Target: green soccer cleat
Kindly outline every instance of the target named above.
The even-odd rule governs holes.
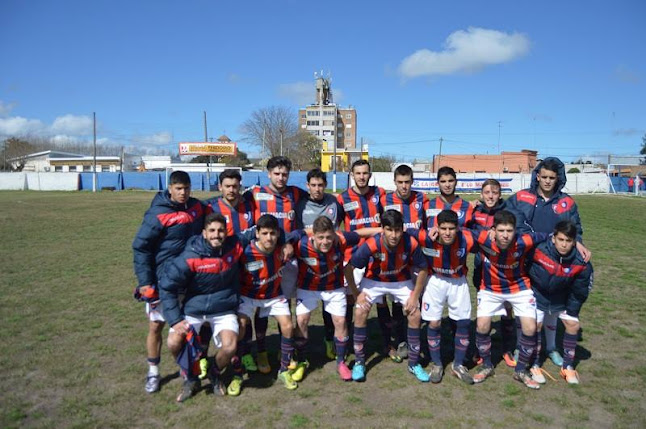
[[[231,381],[231,382],[227,388],[227,394],[230,396],[239,396],[241,392],[243,380],[244,379],[240,376],[234,376]]]
[[[278,380],[283,382],[284,386],[289,390],[293,390],[297,389],[298,385],[292,378],[289,372],[290,371],[283,371],[278,373]]]
[[[242,363],[244,367],[247,372],[254,372],[258,371],[258,367],[255,362],[253,356],[249,353],[242,356]]]

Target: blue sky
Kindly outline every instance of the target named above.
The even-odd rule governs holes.
[[[429,159],[439,151],[439,137],[444,138],[442,153],[495,153],[501,150],[531,149],[568,160],[595,153],[638,154],[646,127],[646,1],[430,1],[370,2],[346,1],[306,2],[289,0],[224,2],[214,1],[87,1],[5,0],[0,3],[0,51],[3,59],[0,76],[0,137],[31,134],[58,140],[91,140],[92,112],[97,112],[99,143],[176,150],[178,141],[203,141],[203,111],[207,112],[210,138],[225,134],[238,141],[240,126],[254,110],[278,104],[295,109],[313,100],[314,71],[330,72],[336,101],[357,108],[357,134],[369,143],[371,155],[392,155],[404,160]],[[240,148],[253,154],[258,149],[242,144]]]

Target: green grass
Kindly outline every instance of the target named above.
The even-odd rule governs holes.
[[[646,427],[646,355],[644,351],[646,332],[646,252],[644,248],[646,199],[611,196],[576,196],[584,227],[585,244],[592,250],[595,269],[595,288],[580,314],[585,336],[578,349],[591,355],[577,366],[583,383],[575,388],[561,381],[549,381],[540,391],[532,391],[511,380],[512,370],[499,364],[495,376],[479,386],[466,386],[447,373],[441,385],[418,384],[403,366],[384,360],[370,367],[366,383],[343,383],[337,377],[333,362],[324,361],[320,311],[313,314],[312,367],[298,390],[290,393],[268,376],[246,382],[241,397],[215,397],[204,390],[185,404],[177,405],[173,400],[180,387],[175,365],[164,346],[161,368],[165,383],[157,395],[144,394],[146,321],[142,305],[131,299],[135,280],[132,270],[131,242],[153,193],[128,191],[96,193],[0,192],[0,293],[1,341],[0,368],[0,427],[194,427],[212,424],[224,427],[447,427],[531,426],[546,427]],[[380,339],[371,319],[369,351],[375,359]],[[277,337],[275,322],[270,321],[269,346],[276,364]],[[548,362],[545,368],[556,376],[559,370]]]

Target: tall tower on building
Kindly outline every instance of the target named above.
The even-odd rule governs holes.
[[[345,108],[334,103],[330,77],[324,77],[322,72],[314,74],[315,80],[315,102],[299,110],[299,127],[317,137],[322,143],[321,148],[321,170],[326,171],[332,171],[334,167],[334,154],[336,145],[336,171],[347,171],[349,167],[355,160],[368,157],[367,147],[357,147],[357,116],[356,111],[351,105]]]

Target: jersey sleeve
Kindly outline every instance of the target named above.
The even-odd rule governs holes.
[[[369,239],[356,249],[351,258],[350,262],[354,267],[359,268],[364,268],[368,265],[372,252],[370,245],[371,242],[374,243],[374,238]]]
[[[191,280],[192,274],[184,258],[180,255],[172,260],[166,266],[164,275],[160,282],[160,295],[164,316],[166,320],[171,327],[183,319],[183,315],[178,296],[180,290],[186,287]]]
[[[421,249],[422,249],[418,242],[412,237],[412,249],[411,260],[413,266],[422,269],[426,269],[428,266],[427,261]]]
[[[566,303],[566,309],[567,315],[574,317],[578,317],[581,308],[583,304],[587,299],[590,291],[593,285],[593,269],[591,264],[587,263],[583,272],[577,276],[571,288],[571,290]]]
[[[339,234],[343,235],[344,239],[345,237],[347,247],[352,247],[358,245],[361,239],[361,238],[357,233],[353,232],[339,232]]]
[[[479,246],[477,241],[473,234],[470,230],[465,229],[461,230],[461,231],[464,237],[466,244],[466,248],[467,252],[472,253],[477,253],[479,250]]]
[[[138,286],[150,285],[156,283],[156,269],[155,256],[163,229],[161,224],[158,219],[151,214],[146,213],[141,226],[137,233],[132,245],[133,253],[134,270],[138,281]]]

